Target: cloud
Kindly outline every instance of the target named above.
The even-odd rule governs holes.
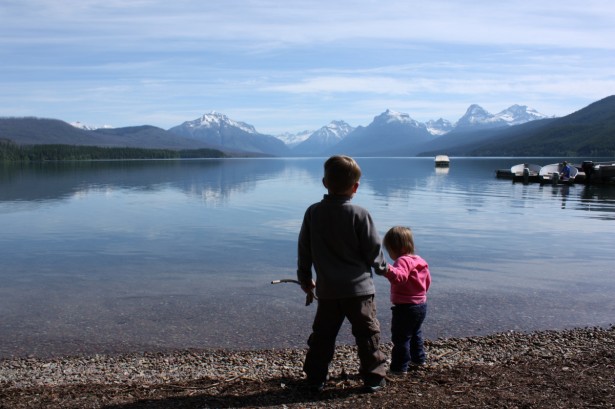
[[[317,128],[336,118],[363,124],[388,107],[424,119],[443,117],[455,121],[471,102],[501,111],[504,102],[530,104],[547,114],[567,114],[614,91],[615,5],[609,0],[570,1],[558,0],[505,2],[436,0],[427,2],[387,1],[228,0],[223,2],[188,0],[87,0],[63,3],[56,0],[0,1],[0,88],[0,110],[5,115],[32,115],[122,125],[151,121],[154,126],[169,127],[213,109],[254,125],[260,130]]]

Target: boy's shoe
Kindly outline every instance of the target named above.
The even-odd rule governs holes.
[[[368,393],[373,393],[378,391],[382,389],[386,386],[386,381],[383,377],[377,381],[366,381],[364,385],[364,391]]]
[[[324,382],[319,382],[321,383],[309,383],[308,386],[308,390],[310,393],[317,394],[323,392],[325,384]]]
[[[393,371],[391,369],[388,373],[388,375],[395,377],[403,377],[407,375],[408,373],[408,371]]]
[[[321,381],[316,379],[311,379],[309,378],[306,380],[307,384],[308,392],[316,394],[321,393],[324,389],[326,382],[329,378],[328,374],[325,379],[325,380]]]

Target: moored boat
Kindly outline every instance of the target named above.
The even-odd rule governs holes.
[[[539,181],[539,173],[542,167],[541,165],[525,163],[521,164],[515,165],[510,168],[510,172],[512,176],[514,182],[521,181],[524,183],[535,182]]]
[[[543,166],[539,172],[539,177],[540,183],[565,184],[570,184],[574,183],[576,177],[579,172],[576,166],[568,165],[568,173],[565,175],[564,170],[566,163],[557,163]]]
[[[581,166],[586,176],[585,180],[587,184],[611,184],[615,183],[615,161],[611,162],[602,162],[584,161]]]
[[[435,158],[435,166],[438,167],[448,167],[450,164],[450,160],[448,156],[446,155],[437,155]]]

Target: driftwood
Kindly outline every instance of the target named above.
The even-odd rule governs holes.
[[[305,305],[308,306],[317,298],[312,288],[310,291],[306,293],[306,298]],[[275,280],[271,281],[271,284],[288,283],[294,283],[300,285],[302,284],[297,280],[293,279],[281,279],[279,280]]]

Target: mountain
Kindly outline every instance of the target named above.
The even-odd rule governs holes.
[[[509,125],[512,126],[521,124],[536,120],[545,119],[549,117],[535,110],[524,105],[519,105],[515,104],[495,115],[498,119],[499,118],[504,121]]]
[[[182,137],[160,128],[148,125],[141,126],[136,126],[117,128],[99,128],[90,132],[100,140],[104,140],[107,145],[145,148],[152,149],[165,149],[180,150],[191,149],[214,148],[205,142],[196,140],[191,138]]]
[[[354,128],[342,121],[334,121],[315,132],[291,149],[278,138],[258,133],[253,126],[232,120],[220,113],[212,113],[167,130],[148,125],[119,128],[82,129],[60,120],[29,117],[22,118],[8,117],[0,118],[0,140],[9,140],[19,145],[59,144],[110,147],[160,148],[181,150],[188,149],[212,148],[243,155],[268,155],[281,156],[347,154],[357,156],[406,156],[446,154],[452,156],[615,156],[615,94],[596,102],[570,115],[560,118],[547,117],[526,106],[514,105],[493,116],[477,104],[470,106],[462,118],[453,126],[443,119],[421,123],[405,114],[388,110],[374,118],[368,126]]]
[[[77,128],[85,130],[95,130],[103,128],[105,129],[109,129],[113,128],[113,127],[109,125],[97,126],[88,125],[83,123],[79,121],[74,121],[76,122],[70,122],[70,126],[71,125]]]
[[[290,149],[280,140],[270,135],[259,134],[253,126],[242,122],[235,121],[220,113],[212,112],[192,121],[187,121],[177,126],[170,128],[169,131],[177,135],[193,139],[204,142],[214,147],[224,150],[244,151],[277,156],[289,155]]]
[[[422,144],[435,138],[427,130],[425,125],[411,118],[408,114],[388,110],[375,117],[373,121],[366,127],[359,126],[338,143],[327,151],[328,154],[345,154],[359,156],[394,156],[400,154],[411,156],[415,154],[414,147]]]
[[[310,130],[306,130],[301,132],[294,133],[287,132],[274,136],[284,142],[287,147],[292,148],[306,140],[315,132]]]
[[[61,120],[30,117],[11,117],[7,118],[0,118],[0,138],[8,139],[19,145],[61,144],[72,145],[86,145],[91,146],[96,145],[97,141],[92,136],[90,132],[76,128]]]
[[[11,140],[19,145],[30,145],[53,144],[85,146],[114,147],[134,147],[150,149],[174,149],[172,150],[210,148],[206,143],[181,137],[159,128],[147,125],[122,128],[101,128],[93,131],[83,130],[60,120],[29,117],[22,118],[0,118],[0,137]]]
[[[315,155],[320,155],[328,149],[336,145],[341,141],[355,129],[344,121],[332,121],[332,122],[311,134],[305,141],[295,146],[292,150],[293,154],[302,156]]]
[[[508,124],[503,119],[491,114],[477,104],[472,104],[467,110],[465,114],[455,123],[454,130],[458,131],[470,128],[478,129],[479,127],[483,129],[504,126]]]
[[[444,152],[449,155],[462,156],[567,156],[610,157],[615,156],[615,94],[596,102],[572,114],[559,118],[549,118],[527,122],[520,125],[471,133],[450,133],[422,147],[421,156],[430,156]],[[449,139],[445,145],[445,138]]]
[[[425,124],[429,133],[436,136],[443,135],[449,132],[454,129],[453,124],[449,121],[442,118],[436,120],[428,120]]]
[[[515,126],[510,126],[486,128],[480,128],[475,129],[469,128],[454,131],[439,137],[427,143],[417,147],[417,156],[434,156],[438,154],[446,154],[450,156],[465,156],[462,152],[472,149],[484,143],[496,141],[503,139],[512,141],[520,138],[526,133],[538,128],[548,125],[553,119],[538,120]]]
[[[467,110],[465,114],[456,122],[452,131],[466,131],[469,129],[484,129],[500,127],[517,125],[535,120],[548,118],[542,114],[535,110],[526,106],[517,105],[513,105],[497,114],[493,115],[477,104],[472,104]]]

